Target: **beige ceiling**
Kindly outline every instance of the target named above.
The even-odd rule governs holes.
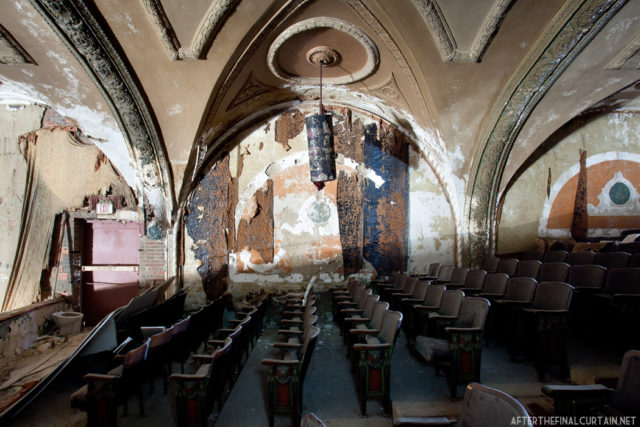
[[[482,175],[483,159],[495,156],[495,127],[511,113],[520,117],[510,136],[514,149],[503,152],[509,159],[495,176],[492,191],[499,192],[528,157],[553,132],[577,114],[640,79],[634,58],[640,32],[640,1],[609,0],[245,0],[197,0],[186,2],[167,0],[95,0],[94,13],[113,35],[138,81],[156,123],[174,182],[162,182],[167,200],[175,193],[180,205],[192,188],[193,169],[201,166],[202,151],[213,157],[237,130],[294,103],[317,98],[314,69],[305,60],[308,49],[325,45],[341,53],[341,66],[326,70],[326,78],[346,76],[352,80],[328,85],[323,92],[332,103],[354,107],[388,119],[404,129],[430,160],[460,217],[468,216],[480,187],[487,186],[487,180],[476,179],[476,170]],[[28,0],[4,2],[0,23],[38,64],[0,64],[0,95],[7,100],[21,92],[25,98],[48,104],[77,121],[86,133],[103,142],[104,150],[135,186],[142,173],[139,159],[135,159],[114,115],[86,71]],[[585,10],[593,4],[618,10],[591,24],[585,38],[573,37],[580,48],[563,57],[564,46],[552,46],[556,35],[571,33],[567,24],[575,12]],[[270,68],[270,47],[280,37],[286,39],[271,65],[285,70],[290,77],[276,76]],[[548,79],[532,85],[531,74],[546,64],[560,64]],[[331,23],[319,28],[310,28],[288,36],[300,22],[309,19]],[[516,96],[534,96],[523,110],[508,111]],[[52,0],[34,0],[34,4],[47,5]],[[77,1],[65,0],[71,6]]]

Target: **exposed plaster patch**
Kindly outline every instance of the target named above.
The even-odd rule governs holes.
[[[180,114],[183,112],[183,108],[182,105],[178,104],[174,104],[167,109],[167,114],[171,116]]]

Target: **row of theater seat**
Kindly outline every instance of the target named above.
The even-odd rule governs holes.
[[[226,302],[219,298],[166,328],[162,325],[131,323],[141,327],[143,331],[134,331],[136,338],[129,340],[127,345],[119,348],[120,353],[114,355],[113,359],[118,365],[105,374],[89,373],[84,377],[87,384],[71,395],[71,407],[87,411],[87,425],[116,425],[118,406],[123,405],[126,416],[128,399],[134,395],[139,395],[140,414],[144,415],[143,384],[149,383],[152,395],[155,377],[161,374],[166,394],[168,378],[170,380],[175,412],[174,417],[178,425],[206,425],[207,418],[215,402],[221,405],[225,389],[233,384],[226,362],[241,366],[238,362],[248,351],[247,344],[253,341],[260,330],[265,307],[263,302],[245,312],[237,312],[243,321],[226,340],[208,340],[212,335],[219,336],[228,330],[221,328]],[[166,313],[170,311],[177,314],[175,300],[171,298],[147,312]],[[195,365],[194,373],[184,374],[186,360],[192,361],[189,365]],[[173,362],[180,364],[181,373],[171,374]],[[208,346],[221,346],[209,354]],[[159,322],[155,315],[146,317]],[[141,319],[147,315],[131,317]],[[154,333],[147,338],[143,337],[149,333]]]
[[[347,354],[351,359],[358,396],[362,415],[366,415],[366,405],[367,399],[377,399],[382,401],[384,409],[389,413],[391,409],[390,389],[391,361],[394,347],[403,318],[402,312],[389,309],[389,303],[380,301],[379,295],[373,294],[373,290],[356,280],[352,278],[348,283],[346,288],[334,290],[332,294],[332,306],[335,320],[339,325],[343,339],[347,347]]]
[[[302,298],[288,298],[285,304],[278,333],[284,340],[273,343],[276,350],[276,358],[262,359],[262,364],[269,367],[269,372],[267,377],[268,403],[268,411],[269,426],[273,426],[275,414],[286,414],[292,417],[293,425],[300,425],[303,406],[304,380],[320,331],[316,324],[318,318],[316,314],[315,295],[312,291],[313,279],[309,284]]]

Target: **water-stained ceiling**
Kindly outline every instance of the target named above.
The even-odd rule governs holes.
[[[256,121],[318,97],[318,57],[330,57],[331,65],[324,68],[324,103],[355,108],[398,125],[422,152],[443,186],[455,212],[458,230],[468,245],[481,251],[490,240],[498,195],[527,158],[555,130],[595,104],[640,80],[637,52],[640,47],[640,2],[620,0],[196,0],[187,2],[167,0],[12,0],[2,4],[0,48],[0,95],[5,103],[36,102],[48,105],[72,119],[99,145],[133,187],[139,191],[168,226],[193,189],[200,167],[226,147],[233,136]]]

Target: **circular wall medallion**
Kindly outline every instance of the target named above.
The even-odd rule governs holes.
[[[307,211],[307,215],[312,222],[319,225],[326,224],[329,220],[331,216],[331,208],[326,200],[320,199],[312,202]]]
[[[609,196],[612,202],[619,205],[625,204],[630,198],[631,193],[629,187],[625,184],[621,182],[617,182],[609,189]]]
[[[379,52],[373,40],[360,28],[346,21],[329,17],[318,17],[301,21],[289,27],[280,34],[270,46],[267,59],[270,70],[279,78],[297,84],[317,84],[319,79],[319,62],[322,60],[328,62],[323,70],[323,82],[327,84],[346,84],[362,80],[375,72],[379,64]]]

